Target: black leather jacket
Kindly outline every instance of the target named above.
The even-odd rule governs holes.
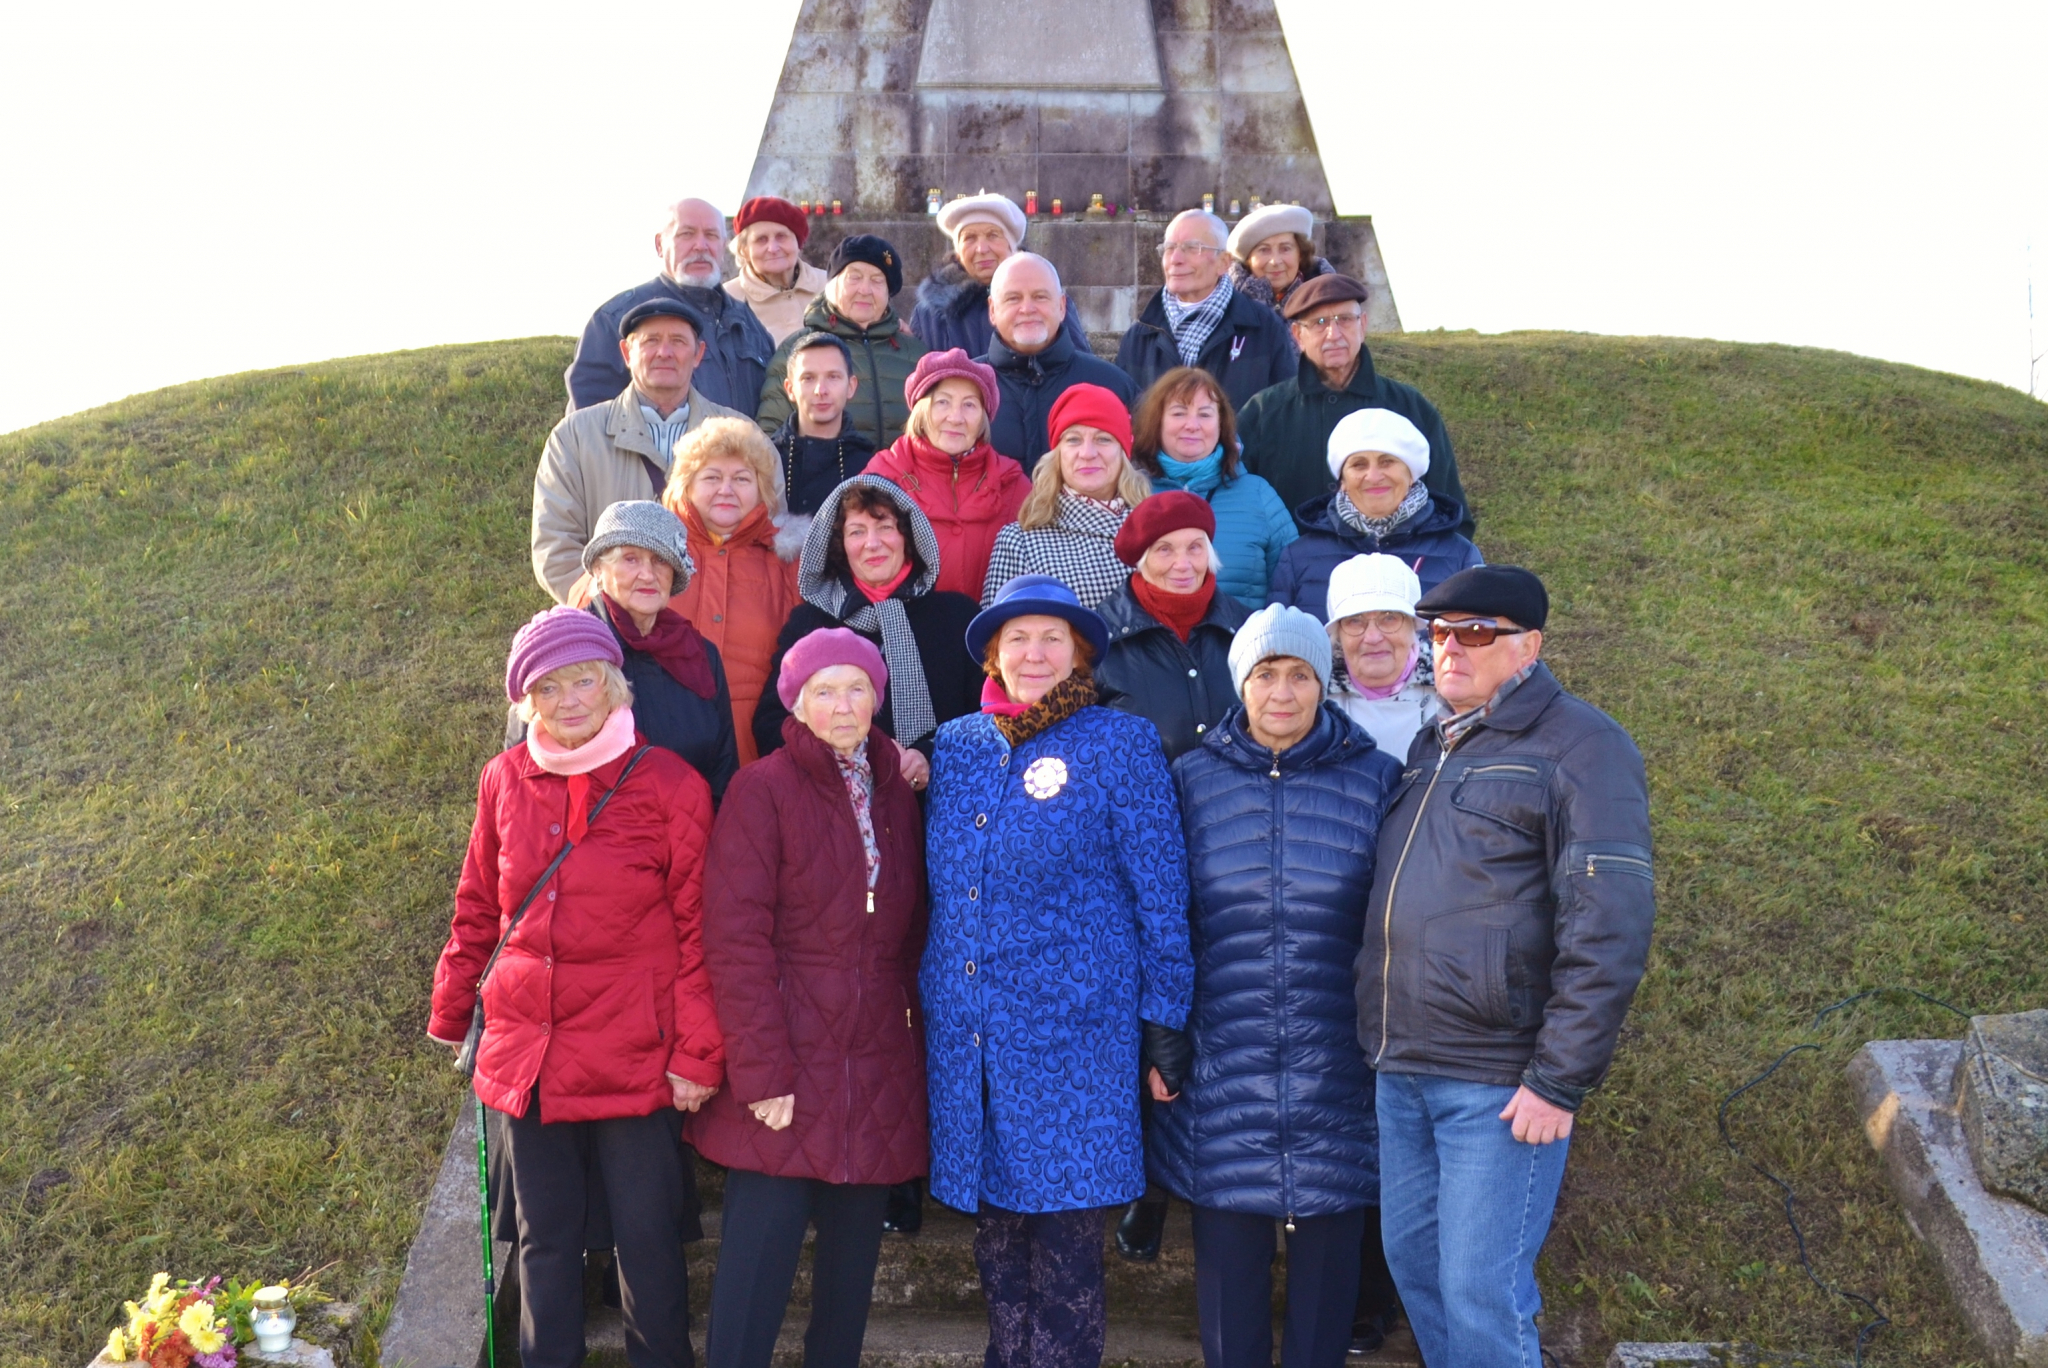
[[[1574,1110],[1608,1072],[1618,1033],[1645,966],[1655,909],[1644,761],[1628,734],[1608,715],[1567,693],[1542,664],[1445,754],[1437,727],[1420,733],[1379,833],[1378,861],[1357,977],[1360,1039],[1370,1063],[1383,1072],[1427,1074],[1505,1086],[1523,1084],[1552,1103]]]
[[[1128,583],[1096,608],[1108,628],[1109,648],[1095,670],[1101,704],[1150,720],[1158,731],[1169,763],[1196,746],[1237,702],[1228,660],[1231,641],[1252,610],[1218,589],[1201,621],[1192,630],[1187,644],[1139,605]]]

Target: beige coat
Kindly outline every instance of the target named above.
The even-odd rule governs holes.
[[[538,582],[561,603],[575,601],[583,575],[581,556],[601,512],[612,503],[627,500],[659,500],[663,493],[649,467],[665,472],[665,464],[658,455],[635,389],[630,385],[614,400],[570,413],[551,430],[535,477],[531,532],[532,563]],[[692,387],[686,431],[694,431],[710,418],[746,416],[709,400]]]
[[[800,259],[796,282],[792,288],[782,289],[755,277],[743,264],[739,275],[724,282],[723,287],[728,294],[749,304],[757,318],[772,336],[777,346],[802,327],[805,311],[825,287],[829,278],[821,268]]]

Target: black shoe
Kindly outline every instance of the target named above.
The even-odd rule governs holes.
[[[922,1229],[923,1180],[913,1179],[906,1182],[894,1185],[889,1189],[883,1227],[885,1232],[914,1235]]]
[[[1384,1346],[1395,1319],[1394,1313],[1380,1313],[1355,1318],[1352,1330],[1352,1338],[1348,1351],[1350,1355],[1362,1356],[1376,1352]]]
[[[1159,1254],[1167,1210],[1166,1201],[1141,1198],[1130,1204],[1117,1227],[1115,1241],[1118,1252],[1124,1259],[1139,1262],[1157,1261]]]

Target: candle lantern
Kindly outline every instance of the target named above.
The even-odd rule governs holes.
[[[1027,191],[1025,203],[1025,212],[1027,216],[1036,216],[1038,212],[1038,194],[1036,189]]]
[[[1213,192],[1205,192],[1202,197],[1202,206],[1205,212],[1214,213],[1216,198]]]
[[[1240,201],[1236,199],[1231,199],[1229,206],[1229,213],[1231,217],[1238,217],[1242,215],[1242,210]]]
[[[832,202],[832,214],[836,216],[843,215],[843,205],[841,200],[835,198]]]
[[[250,1319],[251,1328],[255,1335],[257,1348],[266,1354],[290,1350],[296,1320],[287,1289],[281,1286],[268,1286],[260,1289],[254,1294]]]
[[[1054,198],[1052,202],[1052,215],[1056,217],[1062,216],[1063,210],[1062,200],[1058,198]]]
[[[941,210],[941,190],[936,187],[928,189],[927,208],[927,214],[936,216]]]

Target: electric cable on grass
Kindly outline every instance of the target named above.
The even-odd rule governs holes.
[[[1871,1319],[1858,1327],[1854,1363],[1861,1368],[1868,1339],[1892,1323],[1873,1299],[1825,1282],[1813,1266],[1804,1231],[1797,1217],[1795,1193],[1790,1183],[1746,1155],[1733,1139],[1728,1126],[1729,1110],[1738,1098],[1770,1079],[1795,1054],[1820,1051],[1820,1044],[1808,1042],[1787,1049],[1757,1075],[1726,1094],[1717,1112],[1717,1125],[1724,1144],[1744,1164],[1779,1189],[1782,1195],[1784,1212],[1795,1241],[1799,1265],[1809,1281],[1824,1294],[1846,1300],[1868,1313]],[[1829,1016],[1864,999],[1902,993],[1966,1019],[1974,1014],[1918,990],[1900,987],[1883,987],[1862,991],[1822,1009],[1813,1019],[1808,1030],[1816,1028]]]

